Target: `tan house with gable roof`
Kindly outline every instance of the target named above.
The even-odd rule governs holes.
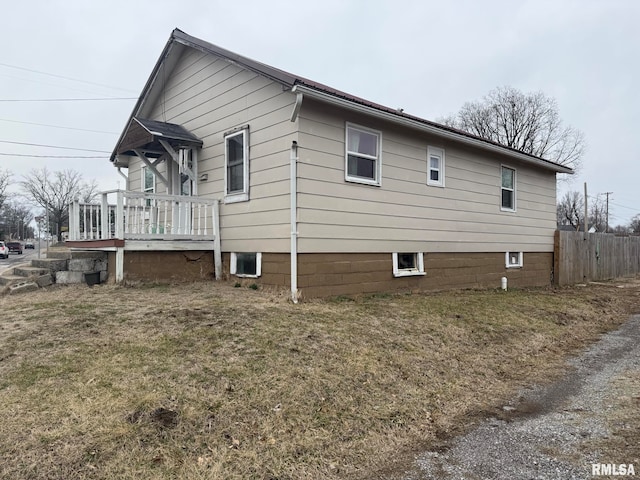
[[[217,262],[217,277],[253,278],[257,283],[290,287],[295,300],[300,293],[306,297],[411,289],[498,287],[503,276],[514,286],[548,285],[551,281],[556,220],[556,173],[572,173],[571,169],[345,93],[229,52],[176,29],[171,34],[110,159],[127,178],[127,192],[121,193],[120,213],[116,225],[100,212],[96,235],[90,239],[76,227],[71,246],[110,250],[110,267],[115,278],[164,278],[194,275],[190,265],[198,255],[200,271],[211,275]]]

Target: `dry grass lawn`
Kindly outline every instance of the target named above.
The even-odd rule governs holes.
[[[473,291],[385,295],[310,301],[293,306],[283,294],[215,284],[57,287],[23,295],[0,297],[0,477],[18,479],[284,479],[383,478],[412,453],[466,428],[481,414],[500,407],[521,386],[550,379],[561,371],[564,358],[623,321],[640,307],[640,284],[627,280],[627,289],[608,284],[555,290]]]

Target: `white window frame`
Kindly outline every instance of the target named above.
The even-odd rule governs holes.
[[[245,127],[226,133],[224,137],[224,193],[225,191],[224,203],[235,203],[249,200],[249,131],[247,127]],[[242,191],[228,192],[228,162],[229,158],[228,153],[228,139],[242,135],[243,141],[243,187]]]
[[[230,269],[230,274],[242,278],[257,278],[261,276],[261,268],[262,252],[255,252],[256,259],[256,275],[242,274],[237,274],[237,257],[238,253],[250,254],[254,252],[231,252]]]
[[[393,269],[393,277],[418,276],[422,276],[426,275],[424,267],[424,257],[423,252],[400,252],[403,253],[411,253],[416,256],[416,268],[408,269],[400,269],[398,265],[398,252],[392,253]]]
[[[516,197],[517,193],[517,172],[515,168],[505,165],[501,165],[500,172],[500,207],[501,211],[510,212],[515,212],[517,203]],[[502,177],[504,168],[510,170],[513,172],[513,188],[511,189],[504,187],[502,183]],[[511,208],[503,206],[502,201],[502,195],[504,190],[512,191],[513,195],[513,205]]]
[[[522,268],[523,266],[523,252],[521,252],[509,251],[505,253],[505,267],[508,268]],[[517,262],[515,263],[511,262],[512,256],[513,255],[517,255]]]
[[[381,186],[382,158],[382,132],[348,122],[346,122],[345,129],[345,181],[376,186]],[[354,130],[377,136],[377,156],[372,156],[356,152],[349,151],[349,130]],[[349,155],[353,155],[375,161],[375,165],[374,170],[375,178],[371,179],[364,177],[349,175],[348,168]]]
[[[445,153],[444,149],[435,147],[428,146],[427,151],[427,185],[441,187],[445,187]],[[439,169],[433,169],[431,166],[431,157],[435,157],[439,159]],[[431,170],[436,170],[440,173],[438,174],[439,180],[437,181],[431,179]]]
[[[147,166],[143,164],[141,171],[141,189],[142,193],[156,193],[156,177],[152,170]],[[151,172],[152,178],[153,180],[153,184],[150,188],[146,186],[146,173],[147,171]]]

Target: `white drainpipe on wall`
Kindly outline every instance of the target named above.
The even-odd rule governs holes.
[[[124,190],[127,190],[128,188],[128,178],[122,171],[120,166],[119,168],[118,166],[117,171],[124,179],[125,181],[125,186]]]
[[[296,141],[293,141],[291,146],[290,167],[290,188],[291,206],[290,204],[291,236],[290,254],[291,262],[291,298],[294,303],[298,303],[298,298],[299,294],[297,286],[297,240],[298,236],[297,225],[297,163],[298,159],[297,152],[298,146]]]

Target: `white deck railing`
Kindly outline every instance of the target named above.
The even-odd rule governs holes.
[[[118,190],[101,193],[101,202],[89,203],[74,201],[69,207],[69,241],[118,239],[131,240],[214,240],[218,233],[218,201],[199,197],[163,195]]]

